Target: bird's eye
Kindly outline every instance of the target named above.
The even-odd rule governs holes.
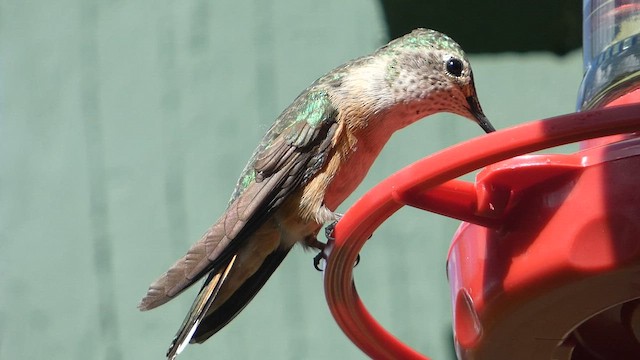
[[[446,62],[446,71],[451,75],[455,77],[459,77],[461,76],[463,71],[463,66],[464,68],[462,61],[456,58],[452,57],[453,58],[449,58]]]

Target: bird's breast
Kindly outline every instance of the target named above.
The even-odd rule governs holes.
[[[320,225],[333,219],[333,211],[354,191],[364,178],[384,145],[392,134],[384,129],[350,132],[343,127],[343,131],[339,131],[332,150],[323,169],[314,176],[301,190],[299,200],[299,213],[302,219],[313,220]]]
[[[380,135],[372,132],[358,134],[356,144],[347,152],[336,154],[341,157],[340,165],[336,170],[327,187],[324,202],[329,209],[334,210],[355,190],[362,181],[366,175],[388,139],[390,135],[384,134]]]

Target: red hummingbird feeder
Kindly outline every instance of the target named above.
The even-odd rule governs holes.
[[[455,347],[458,359],[546,359],[563,360],[640,359],[640,180],[640,113],[640,63],[636,60],[640,55],[640,5],[634,1],[585,1],[584,37],[585,73],[578,104],[582,112],[528,123],[479,137],[420,160],[382,181],[351,207],[336,226],[325,270],[325,292],[332,314],[347,336],[370,357],[377,359],[428,359],[390,334],[370,315],[358,296],[353,280],[353,265],[361,248],[377,227],[403,206],[411,206],[464,221],[453,238],[448,257],[447,271],[451,290]],[[581,150],[573,154],[527,155],[532,152],[581,141]],[[473,184],[456,179],[460,176],[484,167]]]

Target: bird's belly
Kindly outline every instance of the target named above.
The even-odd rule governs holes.
[[[359,153],[355,156],[351,156],[343,162],[330,183],[327,189],[324,201],[326,207],[333,211],[357,188],[364,178],[378,155],[379,151],[370,151]]]

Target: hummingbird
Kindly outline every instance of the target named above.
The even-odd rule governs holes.
[[[242,172],[225,212],[183,256],[150,286],[147,293],[138,306],[141,311],[152,309],[172,299],[201,278],[206,277],[203,285],[167,353],[168,359],[174,359],[188,343],[202,343],[229,323],[255,296],[297,242],[304,247],[322,248],[316,236],[324,224],[338,221],[339,215],[334,211],[358,186],[393,133],[420,119],[438,112],[449,112],[473,120],[487,133],[495,130],[483,113],[477,96],[470,64],[460,46],[449,37],[439,32],[420,28],[390,42],[369,55],[349,61],[319,78],[300,94],[281,114],[267,132]]]

